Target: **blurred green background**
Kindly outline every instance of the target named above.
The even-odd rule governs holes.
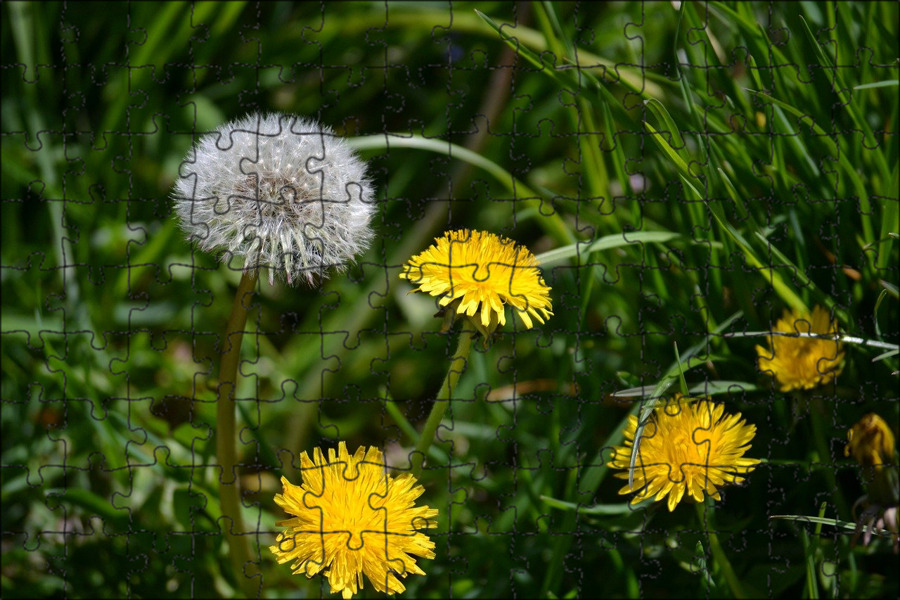
[[[757,596],[897,597],[898,577],[889,539],[864,547],[840,529],[767,519],[773,514],[818,515],[854,522],[851,506],[865,491],[843,449],[849,427],[870,411],[897,427],[897,356],[867,345],[848,345],[846,367],[835,384],[802,394],[782,395],[756,367],[753,331],[768,330],[786,307],[824,305],[850,336],[896,345],[898,264],[898,3],[877,3],[260,3],[2,3],[2,40],[2,589],[4,597],[186,597],[237,594],[219,529],[213,427],[219,342],[241,271],[191,247],[172,217],[170,191],[184,156],[198,136],[248,112],[278,110],[313,117],[351,138],[369,136],[365,151],[377,188],[376,241],[351,269],[317,289],[261,284],[245,335],[238,391],[242,486],[261,596],[329,596],[325,580],[294,576],[267,551],[283,513],[273,502],[282,473],[298,484],[298,453],[320,446],[379,445],[392,465],[402,469],[447,368],[459,332],[441,332],[433,301],[397,278],[401,265],[449,227],[479,228],[508,236],[539,254],[577,244],[544,269],[556,313],[546,325],[526,332],[511,319],[489,349],[474,352],[424,476],[422,502],[440,510],[435,561],[419,560],[427,575],[404,579],[409,597],[732,596],[735,590],[710,554],[705,529],[715,529],[746,594]],[[739,488],[726,488],[704,524],[688,506],[628,509],[604,463],[637,399],[611,396],[624,389],[655,385],[677,358],[696,355],[684,378],[758,426],[750,456],[769,459]]]

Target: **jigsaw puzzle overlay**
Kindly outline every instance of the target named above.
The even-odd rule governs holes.
[[[5,2],[2,6],[2,245],[0,251],[2,297],[2,594],[6,597],[819,597],[898,597],[898,503],[898,67],[898,3],[653,2],[649,3],[54,3]]]

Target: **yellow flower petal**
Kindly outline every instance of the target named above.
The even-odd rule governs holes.
[[[769,335],[768,349],[757,345],[758,363],[760,371],[774,375],[780,390],[784,392],[800,389],[811,389],[817,386],[828,384],[838,376],[843,368],[844,354],[841,342],[826,339]],[[792,312],[785,310],[782,318],[777,323],[773,331],[777,333],[792,334],[802,333],[823,334],[837,334],[837,323],[831,320],[827,310],[817,305],[811,314],[799,311]]]
[[[294,517],[276,523],[289,528],[277,536],[275,545],[269,547],[279,563],[292,562],[292,572],[311,577],[322,571],[327,578],[333,593],[341,593],[346,600],[363,588],[363,573],[379,593],[396,594],[406,589],[397,577],[406,577],[409,573],[424,574],[410,555],[434,559],[434,543],[419,530],[436,526],[437,509],[415,506],[415,500],[425,491],[411,475],[405,474],[395,478],[385,472],[383,455],[379,449],[360,447],[352,456],[348,454],[345,443],[341,441],[337,452],[330,448],[327,461],[319,448],[314,449],[312,459],[304,452],[301,456],[302,485],[295,486],[282,476],[283,493],[275,495],[275,502]]]
[[[533,326],[532,316],[542,323],[553,314],[548,285],[544,283],[536,259],[530,251],[508,239],[491,233],[474,230],[458,230],[447,232],[425,251],[411,258],[399,275],[417,286],[416,290],[440,297],[439,304],[444,307],[461,297],[455,311],[477,320],[487,330],[496,325],[505,325],[505,305],[511,305],[527,329]]]
[[[723,405],[713,403],[707,399],[693,401],[679,397],[656,410],[652,420],[647,424],[641,440],[634,475],[634,487],[624,486],[618,494],[635,493],[632,504],[651,498],[658,502],[667,498],[667,507],[671,512],[686,495],[698,502],[703,501],[703,492],[716,500],[721,499],[717,487],[725,483],[738,483],[743,480],[737,474],[748,474],[761,461],[744,457],[756,432],[755,426],[744,423],[739,414],[726,416]],[[619,478],[627,479],[637,422],[637,417],[631,415],[625,432],[625,445],[615,447],[609,467],[626,471],[615,475]]]

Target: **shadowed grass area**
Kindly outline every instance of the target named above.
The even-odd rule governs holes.
[[[449,228],[481,229],[509,237],[535,253],[551,291],[554,317],[528,331],[510,313],[488,347],[474,343],[419,480],[426,490],[420,501],[439,510],[434,560],[418,560],[426,575],[404,578],[408,597],[741,596],[896,597],[898,580],[891,538],[852,539],[867,486],[857,462],[843,454],[848,430],[867,413],[877,413],[896,431],[898,355],[898,5],[894,3],[261,3],[13,3],[1,7],[2,243],[2,589],[5,597],[235,596],[240,593],[222,527],[214,430],[221,340],[243,265],[201,252],[185,240],[172,213],[171,191],[188,150],[201,135],[251,111],[283,111],[315,118],[345,136],[368,162],[377,191],[376,242],[349,270],[317,288],[259,285],[248,314],[236,383],[236,445],[253,590],[264,597],[329,596],[325,579],[295,576],[268,551],[285,516],[273,499],[282,475],[300,485],[299,454],[317,447],[379,446],[392,467],[406,470],[466,322],[443,330],[436,301],[398,277],[403,265]],[[628,506],[608,463],[631,415],[648,418],[658,399],[684,389],[711,396],[758,428],[747,456],[765,460],[740,486],[722,487],[722,501],[667,511],[664,502]],[[782,311],[824,307],[845,337],[842,371],[829,384],[784,394],[756,361]]]

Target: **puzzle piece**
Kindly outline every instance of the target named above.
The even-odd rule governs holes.
[[[14,596],[403,596],[416,597],[897,596],[897,219],[897,3],[383,4],[119,3],[99,6],[14,2],[2,6],[2,342],[3,595]]]

